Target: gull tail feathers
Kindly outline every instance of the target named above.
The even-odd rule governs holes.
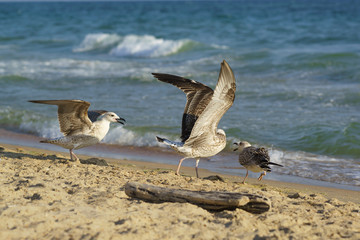
[[[181,142],[174,142],[167,139],[156,136],[158,142],[163,143],[172,147],[176,147],[175,148],[183,146],[183,143]]]
[[[277,166],[282,167],[284,166],[273,162],[269,162],[268,164]]]
[[[54,144],[58,145],[63,143],[64,141],[64,139],[60,138],[55,138],[53,139],[46,139],[40,140],[40,143],[47,143]]]

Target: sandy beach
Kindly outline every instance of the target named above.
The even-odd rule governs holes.
[[[0,239],[337,239],[341,238],[352,239],[360,239],[360,211],[359,192],[354,191],[286,183],[265,180],[259,183],[252,179],[245,185],[240,184],[242,178],[231,176],[223,176],[225,182],[194,178],[194,168],[184,167],[182,176],[176,176],[174,172],[175,166],[126,160],[104,159],[110,166],[101,166],[69,162],[67,154],[46,150],[0,143],[1,188],[0,197]],[[128,182],[144,183],[169,188],[209,191],[223,191],[255,194],[267,197],[271,202],[270,210],[261,214],[253,214],[240,209],[211,212],[190,203],[152,203],[128,197],[124,191],[124,185]],[[201,176],[205,177],[215,174],[201,170]],[[82,160],[91,158],[80,154]]]
[[[45,0],[0,0],[0,240],[96,240],[229,239],[262,240],[343,239],[360,240],[360,43],[360,1],[291,1],[285,0],[201,1]],[[239,152],[234,149],[239,141],[248,141],[252,146],[266,148],[273,165],[261,182],[257,180],[260,173],[250,172],[245,184],[241,184],[247,172],[239,162]],[[90,134],[102,141],[96,145],[91,136],[74,137],[70,142],[90,146],[74,150],[80,161],[70,162],[69,150],[40,140],[58,138],[64,134],[70,137],[74,134]],[[198,166],[200,179],[195,176],[196,159],[186,159],[182,164],[179,175],[174,175],[180,160],[197,147],[202,158]],[[185,156],[180,155],[169,146],[161,142],[161,138],[184,143]],[[114,112],[117,116],[98,118],[95,128],[86,116],[94,123],[96,112]],[[87,101],[75,106],[69,100]],[[64,106],[65,101],[74,107]]]

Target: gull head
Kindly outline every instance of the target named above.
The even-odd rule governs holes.
[[[110,122],[116,122],[124,125],[126,122],[126,120],[125,119],[120,117],[116,114],[113,112],[105,112],[107,113],[103,114],[102,119],[106,120]]]
[[[237,143],[236,142],[233,144],[239,146],[233,150],[235,151],[238,150],[241,152],[244,148],[250,147],[251,145],[249,142],[245,141],[241,141]]]
[[[219,134],[225,136],[226,136],[226,134],[224,130],[222,129],[217,129],[217,134]]]

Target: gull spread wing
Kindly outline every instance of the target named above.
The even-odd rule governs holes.
[[[234,75],[230,67],[225,60],[221,63],[221,67],[219,75],[218,82],[211,100],[196,122],[193,128],[190,136],[186,144],[195,144],[194,141],[206,141],[211,138],[216,134],[217,127],[220,120],[225,113],[232,105],[234,101],[235,97],[236,86],[235,79]]]
[[[202,113],[210,101],[213,94],[213,90],[207,86],[203,84],[196,81],[173,75],[168,74],[156,73],[151,73],[159,80],[168,83],[172,84],[180,89],[186,94],[187,100],[184,110],[182,121],[182,130],[181,139],[184,143],[189,137],[195,123],[198,118]]]
[[[44,104],[57,105],[58,107],[58,118],[61,132],[66,136],[69,135],[73,135],[86,132],[92,127],[92,123],[88,116],[88,110],[90,103],[85,101],[79,100],[32,100],[28,102]]]
[[[103,110],[91,110],[93,111],[88,111],[88,116],[91,121],[91,122],[95,122],[99,116],[103,115],[105,113],[109,111]]]

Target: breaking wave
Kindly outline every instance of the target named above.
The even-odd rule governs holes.
[[[111,50],[109,54],[122,57],[132,56],[139,57],[157,57],[170,55],[182,51],[180,50],[192,42],[189,40],[167,40],[159,38],[155,38],[154,36],[149,35],[141,36],[133,35],[129,35],[124,37],[123,41],[116,47]]]
[[[156,134],[155,133],[150,131],[144,134],[140,134],[134,131],[125,128],[121,126],[117,126],[119,127],[112,128],[108,133],[103,140],[103,142],[111,144],[123,145],[138,146],[161,146],[156,140],[155,136]]]
[[[160,38],[150,35],[132,35],[121,36],[114,34],[97,33],[95,34],[87,34],[79,46],[73,49],[74,52],[83,52],[107,50],[110,55],[120,57],[150,57],[148,58],[166,56],[188,50],[200,43],[187,39],[171,40]]]
[[[75,52],[82,52],[100,50],[108,48],[120,42],[122,38],[119,36],[115,34],[109,34],[99,33],[95,34],[87,34],[81,44],[77,47],[72,50]]]

